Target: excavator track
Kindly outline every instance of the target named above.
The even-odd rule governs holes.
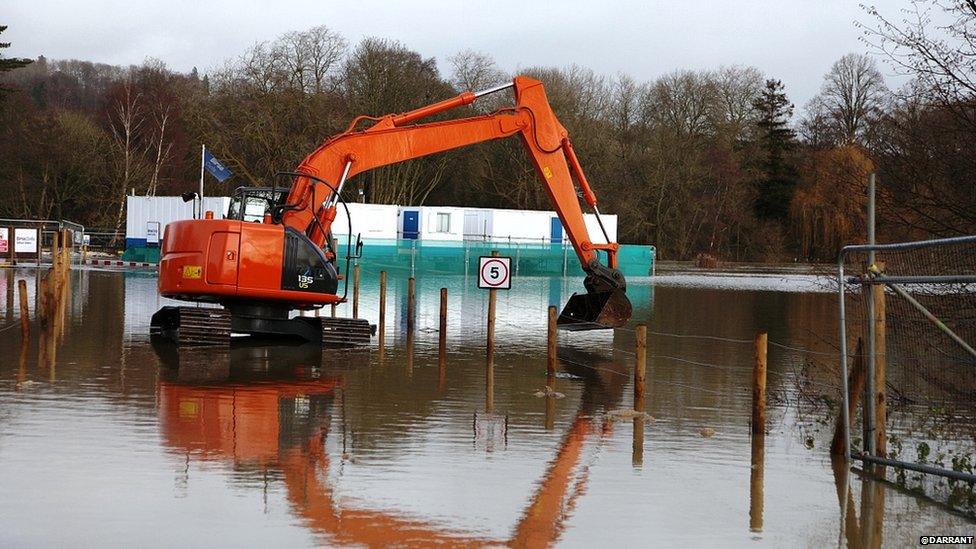
[[[174,342],[182,346],[206,346],[229,345],[231,337],[231,315],[226,309],[206,307],[182,307],[164,307],[152,317],[150,332],[151,336],[157,336]]]
[[[377,326],[369,324],[367,320],[362,319],[321,317],[320,319],[322,328],[322,346],[328,348],[339,348],[366,345],[370,344],[371,338],[375,333]]]

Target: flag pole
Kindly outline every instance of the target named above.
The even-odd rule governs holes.
[[[206,149],[205,144],[201,144],[201,160],[200,177],[198,197],[199,203],[198,210],[196,214],[196,219],[202,219],[203,215],[203,202],[204,180],[204,170]]]

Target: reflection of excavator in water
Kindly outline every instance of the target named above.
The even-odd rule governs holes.
[[[342,133],[327,140],[301,163],[296,172],[281,173],[293,180],[284,203],[277,202],[275,190],[265,194],[269,212],[261,222],[247,222],[242,219],[211,219],[176,221],[166,226],[160,265],[159,288],[161,296],[189,301],[219,303],[224,308],[164,307],[152,317],[153,333],[181,343],[217,343],[227,341],[231,332],[258,335],[289,335],[327,343],[336,332],[345,332],[351,341],[369,339],[369,326],[363,321],[305,318],[289,319],[289,312],[345,301],[345,293],[338,295],[337,249],[333,249],[331,231],[345,182],[355,175],[371,169],[487,141],[518,135],[527,149],[584,270],[586,293],[572,296],[558,319],[562,329],[618,328],[631,318],[631,304],[625,294],[626,282],[617,267],[618,244],[611,242],[600,220],[596,198],[587,181],[565,130],[554,115],[541,82],[520,75],[510,84],[475,93],[469,92],[410,112],[376,118],[360,116]],[[416,124],[418,120],[474,102],[478,97],[513,87],[516,105],[482,116]],[[594,212],[607,242],[596,243],[589,236],[573,179],[574,173],[583,197]],[[350,236],[346,244],[346,287],[348,283],[348,258],[355,254]],[[374,123],[364,130],[356,129],[363,119]],[[601,251],[607,255],[606,266],[598,258]]]
[[[618,403],[627,379],[612,371],[605,376],[590,369],[574,372],[587,377],[580,407],[508,539],[488,539],[387,510],[376,510],[338,498],[329,481],[330,457],[324,448],[337,400],[333,392],[342,382],[336,378],[309,380],[277,373],[268,379],[267,374],[245,375],[224,371],[204,385],[188,385],[171,378],[176,377],[205,381],[193,373],[170,370],[158,384],[160,427],[165,446],[200,461],[231,462],[236,470],[280,471],[288,501],[305,526],[324,536],[328,544],[377,547],[486,546],[540,547],[553,545],[559,538],[578,498],[585,492],[589,467],[584,461],[586,443],[607,435],[609,426],[594,419],[599,407]],[[298,370],[316,364],[322,353],[310,354],[307,361],[300,356]]]

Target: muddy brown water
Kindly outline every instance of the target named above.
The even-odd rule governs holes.
[[[567,546],[864,546],[917,544],[919,535],[973,534],[974,523],[940,505],[834,467],[827,453],[831,429],[787,401],[772,401],[764,445],[753,445],[749,437],[751,340],[756,330],[768,330],[771,342],[827,353],[836,331],[834,297],[801,278],[735,279],[730,285],[671,274],[653,286],[649,280],[630,281],[635,321],[650,323],[646,410],[655,420],[644,422],[607,412],[631,407],[634,336],[631,327],[613,332],[560,333],[560,373],[552,388],[564,398],[536,396],[546,385],[546,305],[566,303],[578,280],[517,278],[513,290],[499,294],[493,394],[487,394],[484,350],[486,294],[462,277],[419,277],[416,336],[406,336],[406,278],[391,277],[384,350],[325,351],[309,346],[235,344],[229,349],[176,349],[151,345],[148,334],[149,317],[160,305],[153,274],[84,270],[73,273],[67,327],[53,363],[45,363],[35,343],[22,350],[17,327],[0,332],[0,546],[309,546],[466,545]],[[815,365],[817,356],[771,346],[769,356],[769,393],[791,394],[800,378],[828,393],[837,376]],[[447,364],[438,365],[438,299],[441,286],[450,289]],[[364,272],[360,315],[375,322],[378,309],[376,275]],[[23,277],[35,288],[34,270],[0,270],[2,288]],[[0,329],[16,325],[18,316],[9,297],[0,310]],[[676,337],[662,333],[710,335],[720,339]]]

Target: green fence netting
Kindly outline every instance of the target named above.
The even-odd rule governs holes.
[[[498,251],[499,255],[511,257],[514,274],[528,276],[559,276],[579,274],[579,262],[571,246],[567,244],[555,244],[535,242],[499,241],[490,242],[476,241],[444,241],[397,239],[364,239],[361,269],[373,271],[386,271],[403,270],[415,273],[467,274],[477,269],[479,256],[490,256],[492,251]],[[618,255],[619,267],[625,276],[648,276],[652,274],[655,257],[654,246],[632,245],[621,245]],[[346,257],[346,235],[338,235],[339,260]]]

